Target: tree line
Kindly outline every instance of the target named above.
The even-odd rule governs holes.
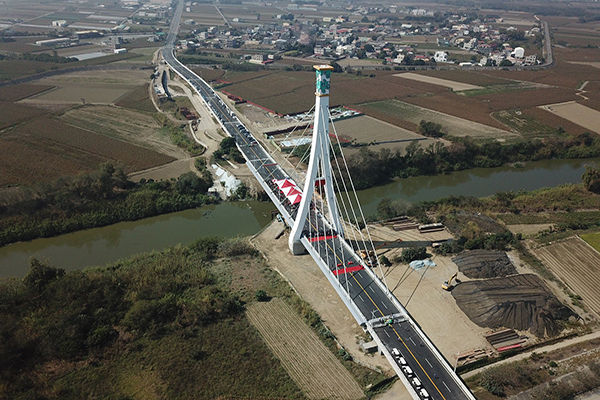
[[[414,176],[446,173],[480,167],[487,168],[498,167],[507,163],[534,161],[545,159],[572,159],[596,157],[600,156],[600,138],[587,133],[574,136],[564,136],[541,139],[531,139],[507,144],[491,141],[480,143],[469,137],[458,137],[448,138],[453,142],[445,147],[440,141],[423,148],[418,141],[411,142],[404,151],[400,149],[392,150],[385,148],[377,152],[371,150],[367,147],[362,147],[358,153],[347,159],[350,175],[357,189],[364,189],[377,185],[383,184],[396,177],[405,178]]]
[[[192,172],[185,173],[175,179],[165,181],[141,180],[138,184],[128,180],[121,166],[105,163],[96,171],[74,177],[63,177],[51,182],[40,183],[29,187],[21,188],[18,195],[8,192],[3,193],[0,199],[0,245],[43,237],[49,237],[79,230],[108,225],[122,221],[129,221],[201,206],[218,201],[206,194],[213,182],[209,173],[202,173],[201,178]]]

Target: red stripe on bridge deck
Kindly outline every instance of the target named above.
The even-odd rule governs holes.
[[[332,271],[333,274],[337,276],[344,273],[350,273],[359,271],[364,269],[364,267],[360,265],[358,266],[357,266],[346,268],[342,268]]]
[[[269,164],[264,164],[263,167],[266,167],[278,165],[275,163],[271,163]]]
[[[313,238],[309,238],[310,243],[311,242],[314,242],[319,241],[333,239],[338,237],[334,235],[330,236],[320,236]]]

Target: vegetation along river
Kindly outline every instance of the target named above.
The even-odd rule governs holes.
[[[179,243],[186,245],[199,238],[209,236],[231,237],[253,235],[270,221],[270,211],[275,208],[271,203],[249,202],[237,202],[203,207],[137,221],[119,223],[114,225],[67,234],[57,237],[13,244],[0,248],[0,277],[23,276],[28,272],[28,257],[47,258],[51,264],[70,270],[96,265],[102,265],[139,253],[162,249]],[[580,183],[586,164],[596,167],[600,167],[600,159],[583,160],[547,160],[528,163],[520,168],[507,166],[497,168],[468,170],[445,175],[418,177],[396,180],[388,184],[359,192],[359,196],[365,215],[375,214],[378,203],[385,197],[405,199],[410,202],[433,200],[452,195],[461,195],[481,197],[492,195],[499,191],[527,189],[531,190],[568,183]]]

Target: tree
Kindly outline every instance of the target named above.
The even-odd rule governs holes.
[[[418,131],[422,135],[430,137],[439,137],[443,136],[442,125],[440,124],[429,121],[421,120],[419,124]]]
[[[600,170],[587,165],[585,166],[586,170],[582,176],[582,181],[586,189],[591,192],[600,194]]]
[[[200,178],[193,172],[188,172],[181,175],[177,180],[175,184],[175,189],[181,194],[196,194],[203,193],[207,192],[210,187],[212,183]]]
[[[334,61],[329,64],[334,68],[332,72],[337,73],[342,73],[343,71],[343,67],[342,69],[341,65]]]
[[[427,252],[425,247],[412,247],[410,248],[404,249],[402,253],[399,258],[401,262],[405,263],[409,263],[415,260],[421,260],[427,258],[428,256]]]
[[[39,293],[43,291],[50,282],[65,275],[65,270],[63,269],[52,267],[45,261],[41,261],[34,258],[29,259],[29,273],[22,279],[26,287]]]

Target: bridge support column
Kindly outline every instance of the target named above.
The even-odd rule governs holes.
[[[312,201],[315,185],[324,186],[324,197],[327,202],[328,219],[339,236],[343,236],[343,227],[339,214],[333,186],[330,158],[329,125],[329,92],[332,67],[328,65],[313,66],[316,70],[316,99],[314,125],[308,169],[303,189],[302,198],[298,211],[289,239],[289,249],[295,255],[306,253],[300,239],[304,230],[311,230],[310,222],[315,218],[308,218],[312,213],[317,212],[316,206]],[[316,226],[311,228],[316,231]]]

